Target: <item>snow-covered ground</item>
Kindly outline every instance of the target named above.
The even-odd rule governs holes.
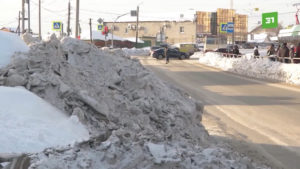
[[[300,64],[289,64],[271,61],[266,57],[255,59],[249,54],[245,55],[240,58],[230,58],[222,57],[219,53],[210,52],[205,54],[203,53],[196,53],[194,57],[198,57],[200,63],[219,68],[226,71],[229,71],[248,76],[257,78],[268,79],[276,80],[281,81],[286,83],[300,85]]]
[[[12,55],[16,52],[26,52],[30,49],[29,48],[20,37],[15,34],[6,32],[0,31],[0,68],[5,66],[10,63]]]
[[[1,133],[0,140],[0,153],[16,153],[41,152],[46,148],[58,146],[65,146],[76,141],[80,142],[88,139],[89,135],[84,126],[79,123],[76,115],[70,118],[48,103],[29,91],[23,88],[0,87],[0,120],[1,118],[0,129]]]
[[[70,138],[70,145],[61,147],[55,146],[46,149],[40,152],[28,155],[31,160],[31,169],[41,168],[45,169],[60,168],[106,169],[111,168],[167,169],[171,168],[178,169],[225,168],[251,168],[264,169],[269,168],[262,164],[258,164],[245,155],[234,151],[224,145],[217,145],[211,140],[201,122],[203,110],[203,104],[194,100],[185,92],[161,80],[141,65],[138,60],[129,58],[127,53],[122,50],[103,50],[82,41],[70,38],[65,38],[61,41],[52,35],[50,41],[32,44],[29,52],[25,54],[18,54],[23,57],[13,57],[12,62],[6,67],[0,69],[0,86],[22,86],[40,97],[28,98],[28,102],[41,103],[46,112],[29,111],[43,118],[39,121],[50,120],[50,125],[54,125],[50,116],[57,116],[56,111],[65,113],[68,117],[77,116],[80,122],[84,124],[90,135],[90,139],[73,145]],[[37,133],[39,141],[47,139],[47,130]],[[73,134],[71,126],[59,126],[59,118],[54,117],[58,129],[67,128]],[[44,107],[46,101],[56,108]],[[23,136],[31,134],[31,131],[24,130]],[[8,93],[3,95],[4,98],[15,96]],[[21,130],[18,124],[9,127]],[[17,112],[23,114],[27,113],[25,108]],[[36,141],[28,137],[19,140]],[[17,88],[31,96],[27,90]],[[24,126],[28,125],[28,119],[24,117],[25,121]],[[46,129],[41,123],[37,128]],[[0,134],[2,140],[6,139],[5,135]],[[0,105],[2,109],[6,110],[6,105]],[[47,109],[53,110],[49,116]],[[85,131],[83,133],[80,138],[85,138]],[[5,141],[6,146],[10,147],[10,143]],[[139,53],[133,49],[133,53]],[[20,96],[18,100],[24,100]],[[62,130],[54,133],[59,134]],[[12,151],[13,148],[6,151]]]

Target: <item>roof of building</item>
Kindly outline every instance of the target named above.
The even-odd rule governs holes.
[[[108,40],[112,40],[113,37],[114,40],[123,41],[127,41],[134,42],[136,41],[135,37],[124,38],[114,35],[113,35],[110,33],[108,33],[108,35],[105,39],[105,35],[103,35],[101,31],[99,31],[93,30],[92,33],[92,39],[95,40],[101,40],[103,41]],[[84,31],[83,33],[82,31],[81,38],[83,40],[90,40],[90,32],[88,31]],[[144,43],[144,41],[140,39],[138,39],[138,43]]]
[[[293,27],[286,29],[284,29],[280,30],[278,37],[282,37],[295,36],[299,36],[300,34],[300,25],[294,25]]]

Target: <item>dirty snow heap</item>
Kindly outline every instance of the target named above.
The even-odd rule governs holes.
[[[29,155],[31,162],[31,169],[63,169],[67,168],[100,169],[116,168],[121,169],[130,169],[134,168],[145,169],[184,169],[217,168],[227,169],[236,168],[267,168],[252,162],[249,158],[227,149],[211,144],[207,133],[201,123],[203,108],[202,104],[193,100],[187,94],[173,86],[165,83],[159,79],[141,65],[138,60],[131,59],[121,50],[101,50],[84,42],[70,38],[66,38],[60,41],[52,36],[50,41],[34,44],[26,56],[16,58],[11,64],[0,71],[1,80],[0,84],[8,86],[15,86],[22,85],[50,103],[68,115],[76,115],[82,123],[86,125],[90,133],[91,138],[87,141],[61,148],[55,147],[47,149],[39,153]],[[15,75],[20,76],[26,82],[16,80],[12,82],[7,79]]]

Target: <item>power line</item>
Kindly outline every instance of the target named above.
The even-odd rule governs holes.
[[[91,13],[100,14],[104,14],[117,15],[122,15],[119,13],[109,12],[103,11],[99,11],[84,9],[80,9],[80,11],[83,11]]]
[[[67,8],[60,10],[53,10],[46,8],[42,6],[42,10],[43,9],[49,12],[54,13],[61,13],[66,12],[67,14],[68,9],[69,8]],[[34,2],[31,2],[38,7],[39,4]]]

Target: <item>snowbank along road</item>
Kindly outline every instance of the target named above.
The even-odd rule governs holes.
[[[244,140],[253,146],[258,152],[280,168],[295,169],[300,169],[300,125],[299,121],[300,117],[299,111],[300,107],[300,88],[286,85],[249,78],[226,72],[200,64],[195,60],[187,60],[183,61],[177,60],[171,60],[169,64],[151,58],[139,57],[141,63],[154,72],[161,78],[174,84],[186,90],[193,97],[200,100],[205,104],[204,125],[208,130],[211,135],[215,135],[221,138],[230,136],[232,140]]]
[[[6,153],[14,153],[13,147],[6,150],[0,154],[0,168],[18,169],[22,168],[37,169],[123,169],[204,169],[208,168],[233,169],[270,169],[269,165],[258,161],[254,161],[245,154],[239,153],[233,150],[226,144],[215,143],[201,123],[203,111],[203,104],[194,100],[185,92],[170,84],[165,82],[158,78],[151,72],[143,67],[138,60],[129,58],[124,50],[99,49],[82,41],[70,38],[58,39],[52,35],[49,41],[41,42],[32,42],[31,37],[26,37],[30,45],[30,51],[23,53],[17,53],[10,58],[11,62],[0,70],[0,85],[14,88],[19,86],[29,94],[32,93],[61,111],[68,117],[77,117],[75,122],[81,122],[88,131],[89,137],[78,137],[87,141],[78,141],[57,145],[46,145],[41,149],[30,151],[26,148],[22,151],[26,154],[24,158],[18,154],[12,157]],[[31,120],[27,121],[17,127],[12,126],[16,131],[15,138],[21,140],[25,137],[20,134],[26,124],[37,123]],[[39,137],[28,141],[38,144],[48,139],[45,137]],[[58,119],[46,116],[44,120]],[[2,134],[0,138],[7,141],[7,137]],[[67,133],[77,133],[78,129],[73,130]],[[0,114],[7,114],[7,111],[0,111]],[[50,135],[47,131],[40,134]],[[33,111],[44,117],[39,111]],[[0,127],[5,132],[7,127]],[[6,141],[6,148],[11,142]],[[7,96],[13,95],[10,91]],[[0,123],[6,124],[6,120]],[[59,138],[65,138],[64,134]],[[7,105],[1,107],[7,108]],[[26,135],[28,131],[24,131]]]

